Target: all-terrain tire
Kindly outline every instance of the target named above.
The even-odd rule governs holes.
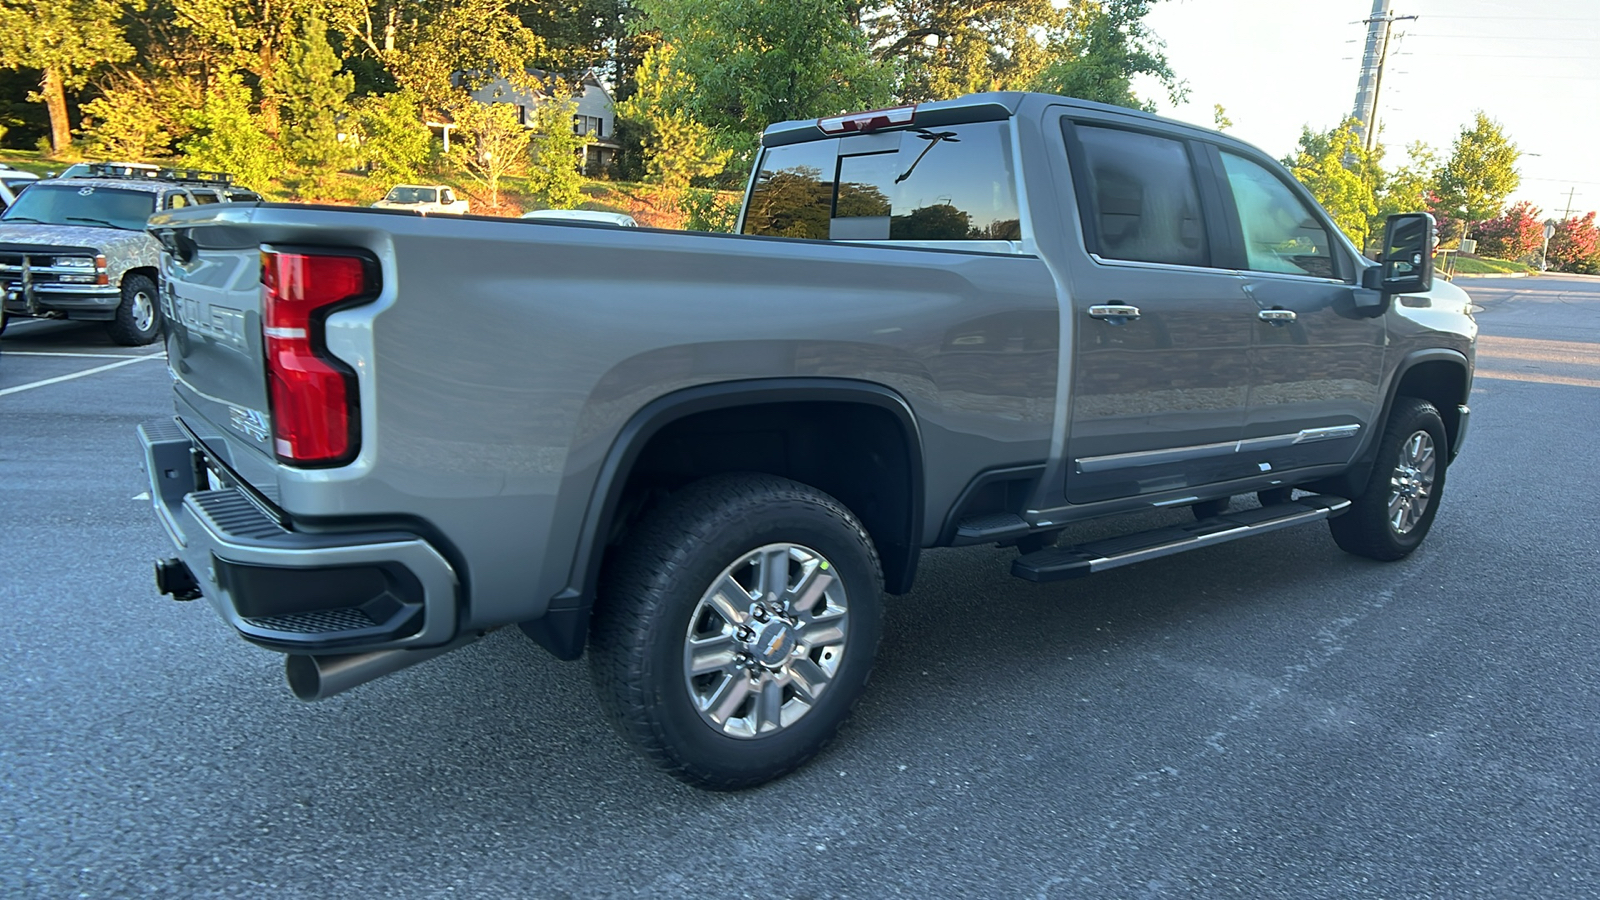
[[[133,274],[124,277],[121,288],[121,301],[115,313],[115,318],[107,325],[107,333],[115,343],[125,346],[139,346],[151,344],[159,337],[162,327],[162,317],[156,283],[146,275]]]
[[[752,787],[792,771],[816,755],[836,734],[866,686],[881,634],[882,576],[874,544],[854,514],[825,492],[788,479],[760,473],[716,476],[687,486],[645,516],[609,555],[591,628],[590,673],[600,703],[619,733],[655,765],[689,784],[718,791]],[[692,675],[709,664],[713,672]]]
[[[1431,403],[1417,398],[1399,397],[1395,401],[1378,444],[1376,461],[1364,491],[1352,499],[1351,509],[1328,522],[1336,544],[1349,553],[1389,562],[1406,557],[1420,545],[1431,528],[1445,487],[1447,436],[1440,414]]]

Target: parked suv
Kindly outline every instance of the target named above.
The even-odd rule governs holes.
[[[163,324],[158,294],[160,245],[144,229],[150,214],[210,203],[257,201],[261,196],[233,185],[229,175],[198,170],[92,165],[70,177],[37,181],[0,216],[0,332],[11,316],[104,321],[113,341],[129,346],[149,344],[158,338]]]

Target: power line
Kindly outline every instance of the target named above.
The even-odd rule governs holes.
[[[1517,16],[1482,16],[1460,15],[1429,15],[1428,19],[1477,20],[1504,21],[1552,21],[1589,22],[1600,25],[1600,18],[1586,17],[1539,17]]]
[[[1447,34],[1420,32],[1410,36],[1421,38],[1434,38],[1486,40],[1525,42],[1530,41],[1600,42],[1600,37],[1564,37],[1487,35]],[[1354,41],[1345,41],[1349,43]]]

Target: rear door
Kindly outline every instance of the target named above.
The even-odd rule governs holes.
[[[1255,309],[1244,293],[1240,274],[1220,266],[1216,235],[1224,221],[1207,162],[1190,142],[1169,133],[1075,115],[1062,123],[1089,261],[1071,271],[1073,364],[1067,445],[1066,499],[1076,504],[1171,491],[1246,476],[1235,451],[1244,423],[1250,380],[1250,356]]]
[[[1212,149],[1225,185],[1223,192],[1230,228],[1235,230],[1246,292],[1254,313],[1253,384],[1239,452],[1261,471],[1284,472],[1316,466],[1348,463],[1378,412],[1385,337],[1384,319],[1365,316],[1355,305],[1357,269],[1352,251],[1338,237],[1335,227],[1301,188],[1276,164],[1227,149]]]

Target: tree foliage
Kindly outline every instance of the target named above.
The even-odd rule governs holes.
[[[452,152],[461,168],[490,193],[490,207],[498,207],[500,182],[507,176],[526,172],[529,162],[529,147],[535,132],[524,126],[516,106],[509,103],[469,103],[462,104],[456,114],[457,132],[459,143],[452,148]]]
[[[277,144],[264,130],[251,108],[251,94],[239,75],[231,74],[215,81],[203,105],[188,117],[193,134],[179,145],[184,163],[189,166],[232,173],[242,184],[262,186],[283,170],[283,159]]]
[[[163,153],[172,139],[164,124],[164,118],[146,92],[130,87],[110,90],[84,104],[82,108],[83,119],[81,133],[85,150],[93,157],[118,160],[141,160]]]
[[[391,93],[360,98],[353,107],[360,137],[359,152],[361,160],[369,169],[372,175],[387,183],[417,181],[419,171],[430,156],[432,136],[421,117],[421,101],[412,91],[402,90]]]
[[[678,68],[676,47],[667,43],[660,43],[647,52],[636,74],[636,91],[632,97],[618,104],[617,115],[643,124],[645,130],[641,142],[648,178],[670,193],[682,191],[695,179],[715,176],[726,168],[732,151],[716,148],[712,130],[694,119],[688,110],[688,101],[695,93],[694,77]]]
[[[1022,89],[1036,78],[1050,61],[1049,50],[1040,36],[1062,32],[1067,16],[1049,0],[888,0],[888,2],[860,2],[856,13],[865,32],[872,57],[888,65],[894,75],[894,92],[903,103],[945,99],[972,92]]]
[[[769,124],[885,105],[890,98],[889,70],[872,59],[864,32],[856,25],[857,3],[846,0],[634,0],[645,16],[643,26],[655,30],[678,51],[675,67],[692,78],[697,88],[684,105],[691,118],[713,129],[722,148],[733,150],[741,170],[748,170],[759,133]]]
[[[470,103],[466,94],[502,76],[516,89],[538,90],[538,80],[529,68],[546,58],[547,43],[522,23],[506,0],[439,0],[436,5],[401,28],[398,48],[383,54],[384,61],[397,84],[414,92],[430,110],[455,111]]]
[[[551,209],[572,209],[583,199],[580,191],[583,181],[581,168],[586,146],[596,140],[592,134],[575,132],[573,125],[576,102],[550,100],[538,105],[533,117],[530,148],[532,159],[529,171],[529,182],[534,194]]]
[[[308,168],[340,168],[352,161],[354,152],[353,129],[349,99],[354,89],[354,75],[343,71],[343,62],[329,43],[327,22],[313,14],[303,21],[298,39],[289,45],[283,63],[275,72],[273,90],[281,100],[282,146],[293,161]],[[348,124],[353,133],[347,136],[340,133]]]
[[[1502,215],[1479,224],[1476,230],[1478,245],[1478,255],[1511,260],[1517,260],[1537,255],[1543,245],[1544,237],[1540,210],[1527,201],[1522,201],[1505,210]]]
[[[1442,209],[1470,224],[1494,217],[1500,213],[1505,201],[1520,184],[1520,176],[1516,167],[1521,152],[1506,136],[1498,123],[1479,110],[1471,128],[1463,128],[1454,145],[1451,154],[1437,174],[1436,192]]]
[[[1359,247],[1364,247],[1371,235],[1378,208],[1376,197],[1381,176],[1381,150],[1367,152],[1357,130],[1358,124],[1352,117],[1328,132],[1314,132],[1309,128],[1304,128],[1295,154],[1285,161],[1294,176],[1309,190],[1338,226]]]
[[[1596,213],[1592,211],[1583,216],[1568,218],[1558,223],[1548,246],[1547,259],[1551,268],[1561,271],[1585,274],[1600,274],[1600,229],[1596,225]]]
[[[65,90],[83,87],[96,66],[133,57],[134,50],[126,41],[119,20],[138,0],[0,0],[0,69],[37,69],[40,74],[39,90],[28,98],[45,104],[49,113],[52,152],[63,154],[71,143],[71,126]]]
[[[1143,21],[1155,0],[1071,0],[1067,22],[1049,41],[1053,59],[1033,81],[1032,89],[1117,105],[1154,111],[1151,102],[1139,98],[1131,89],[1134,76],[1151,76],[1162,84],[1175,104],[1187,96],[1187,88],[1176,76],[1162,51],[1164,45]]]

